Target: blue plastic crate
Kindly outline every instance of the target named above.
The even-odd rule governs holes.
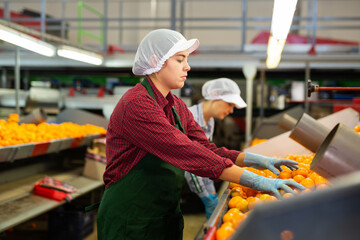
[[[94,228],[94,212],[86,212],[81,210],[77,210],[61,209],[53,211],[49,214],[49,223],[48,227],[49,239],[54,240],[62,239],[73,240],[81,240],[93,232]]]

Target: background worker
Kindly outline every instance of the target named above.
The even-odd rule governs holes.
[[[221,120],[233,112],[233,108],[236,107],[239,109],[248,106],[246,104],[240,95],[240,90],[237,84],[233,80],[226,78],[221,78],[208,81],[202,86],[202,95],[205,100],[200,103],[189,108],[196,122],[200,125],[209,141],[212,141],[215,125],[214,117]],[[197,176],[187,171],[185,173],[185,177],[191,191],[198,195],[205,207],[206,217],[209,218],[218,203],[218,198],[213,181],[206,177]]]
[[[159,240],[182,239],[183,219],[180,208],[180,196],[184,181],[184,170],[200,176],[240,183],[245,186],[259,190],[272,192],[281,198],[278,188],[288,192],[295,193],[289,186],[305,189],[303,186],[293,181],[278,179],[271,179],[260,176],[241,168],[249,163],[245,160],[245,153],[224,148],[217,148],[215,144],[209,142],[200,126],[196,122],[184,102],[171,93],[171,89],[178,89],[183,87],[190,69],[188,62],[189,54],[195,50],[199,44],[197,39],[186,40],[181,34],[175,31],[164,29],[158,29],[147,34],[141,42],[136,53],[133,68],[133,74],[145,76],[144,80],[126,92],[119,101],[111,115],[107,130],[106,143],[107,166],[104,175],[105,191],[99,207],[97,218],[98,232],[98,238],[107,240],[116,239],[155,239]],[[294,161],[268,158],[265,163],[261,158],[254,157],[249,164],[256,167],[275,168],[284,165],[295,169],[298,163]]]

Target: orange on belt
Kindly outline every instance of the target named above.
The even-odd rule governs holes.
[[[229,187],[231,190],[229,204],[228,202],[229,209],[223,218],[223,224],[217,231],[216,236],[220,239],[229,239],[233,233],[242,223],[245,218],[251,211],[254,208],[259,204],[278,200],[273,194],[259,191],[242,186],[236,183],[230,183]],[[302,191],[295,189],[293,190],[298,194],[305,194],[315,190],[328,187],[329,183],[325,178],[310,170],[310,165],[315,154],[309,155],[303,155],[301,156],[292,154],[287,156],[284,158],[296,161],[299,163],[299,169],[292,170],[285,166],[283,166],[279,176],[277,176],[268,170],[260,170],[247,167],[245,169],[262,176],[273,178],[278,178],[291,180],[299,183],[306,187],[306,189]],[[284,192],[285,191],[280,190],[283,196],[283,199],[295,197],[293,194]],[[360,127],[356,128],[360,131]]]

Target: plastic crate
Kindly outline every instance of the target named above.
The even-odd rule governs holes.
[[[86,212],[82,210],[74,209],[70,207],[66,207],[64,208],[60,208],[57,210],[50,212],[49,217],[48,231],[50,240],[64,240],[62,239],[71,240],[81,240],[93,232],[94,228],[94,212]]]

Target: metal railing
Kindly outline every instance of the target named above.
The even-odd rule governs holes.
[[[99,45],[95,46],[98,50],[106,51],[109,44],[108,39],[109,31],[118,31],[119,35],[119,40],[117,44],[125,50],[133,50],[132,46],[123,43],[123,37],[126,31],[151,30],[155,28],[146,23],[151,23],[156,24],[158,28],[169,28],[184,33],[191,30],[200,30],[213,31],[220,30],[237,31],[240,35],[240,42],[234,45],[234,49],[239,49],[240,52],[244,52],[244,47],[246,43],[247,33],[250,30],[270,30],[271,16],[259,17],[247,16],[248,4],[252,1],[246,0],[241,0],[237,1],[231,0],[223,1],[222,4],[236,2],[241,2],[242,9],[239,12],[240,17],[186,17],[185,9],[188,2],[214,2],[211,0],[166,0],[160,1],[170,3],[169,17],[124,17],[124,4],[135,1],[125,0],[116,1],[119,6],[119,17],[114,18],[108,16],[108,9],[114,1],[108,0],[103,0],[103,13],[91,6],[91,3],[85,3],[82,1],[72,1],[79,2],[79,8],[78,17],[65,17],[66,4],[72,0],[61,0],[61,17],[57,18],[46,16],[46,3],[51,0],[32,0],[34,1],[17,0],[16,3],[22,2],[27,3],[40,2],[40,13],[38,17],[24,18],[11,18],[10,13],[12,1],[7,0],[3,1],[4,15],[4,20],[13,21],[18,23],[35,22],[39,22],[38,26],[33,27],[41,32],[52,31],[58,31],[61,38],[67,38],[66,33],[70,31],[78,31],[78,42],[87,45],[82,39],[83,35],[99,40]],[[307,5],[307,17],[295,16],[291,31],[306,30],[309,44],[316,45],[317,30],[360,30],[360,17],[347,17],[317,16],[319,0],[305,0]],[[96,17],[84,17],[82,10],[84,7],[96,15]],[[350,22],[351,24],[344,25],[320,24],[335,21],[341,23]],[[82,22],[100,23],[100,26],[84,26]],[[101,35],[95,35],[89,32],[92,30],[99,30]],[[138,0],[139,4],[145,2],[151,2],[144,0]],[[261,0],[264,2],[273,2],[270,0]],[[119,24],[113,27],[113,23]],[[266,24],[261,24],[261,22],[266,22]],[[208,22],[208,26],[203,24]],[[215,22],[216,26],[211,25]]]

